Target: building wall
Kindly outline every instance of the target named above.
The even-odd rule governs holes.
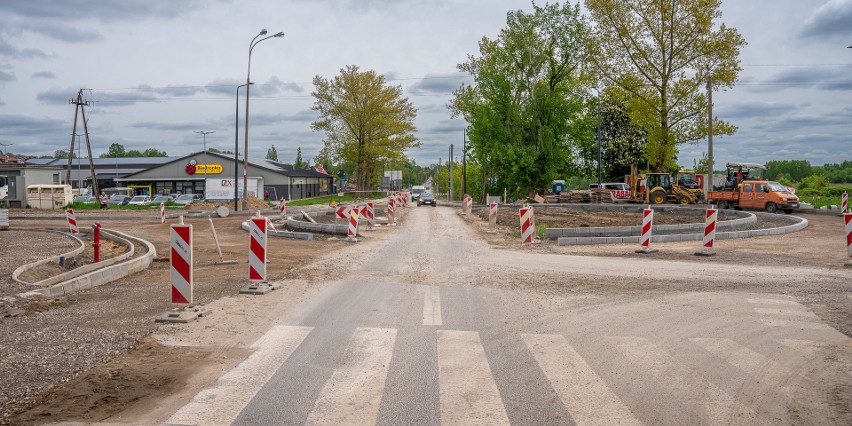
[[[14,168],[0,168],[0,174],[10,177],[10,184],[9,193],[5,200],[0,200],[0,205],[5,205],[12,208],[21,208],[26,207],[26,187],[30,185],[47,184],[60,184],[62,170],[57,168],[37,167],[17,166]]]

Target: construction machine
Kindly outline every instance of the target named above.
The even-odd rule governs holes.
[[[631,192],[633,201],[646,204],[663,204],[667,203],[688,204],[696,204],[703,201],[704,195],[696,180],[694,171],[688,170],[678,171],[675,180],[670,173],[644,173],[644,187],[639,183],[642,177],[637,174],[634,167],[631,174]]]

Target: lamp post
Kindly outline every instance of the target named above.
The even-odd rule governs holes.
[[[238,168],[239,164],[238,157],[239,150],[238,145],[239,125],[238,121],[239,107],[239,89],[248,85],[255,84],[253,83],[236,86],[236,95],[235,118],[235,138],[234,161],[234,168],[235,178],[233,182],[234,188],[234,210],[239,211],[238,202],[239,198],[238,189],[239,176],[238,175]]]
[[[215,131],[195,131],[195,133],[202,134],[203,136],[204,161],[205,165],[205,175],[206,173],[206,166],[208,162],[207,160],[206,135],[215,133]]]
[[[0,146],[3,146],[4,148],[4,160],[7,161],[8,161],[8,146],[12,146],[15,144],[0,143]]]
[[[601,107],[600,88],[595,87],[597,94],[597,134],[596,132],[597,152],[598,156],[597,163],[597,170],[598,184],[597,188],[601,190],[602,182],[602,160],[601,137],[601,120],[600,116],[601,112]]]
[[[244,149],[244,160],[243,181],[244,185],[243,210],[247,210],[248,207],[246,198],[248,193],[247,181],[248,153],[248,139],[249,119],[250,81],[250,74],[251,54],[254,47],[259,43],[273,37],[281,37],[285,34],[282,31],[270,36],[257,39],[267,34],[267,30],[264,29],[252,39],[248,53],[248,64],[246,84],[246,101],[245,124]]]
[[[468,127],[465,127],[463,134],[463,148],[462,171],[462,193],[467,195],[466,185],[467,181],[466,180],[466,147]]]

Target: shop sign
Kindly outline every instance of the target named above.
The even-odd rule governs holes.
[[[199,164],[194,160],[190,160],[185,168],[185,172],[190,175],[201,174],[221,174],[223,171],[223,166],[220,164]]]

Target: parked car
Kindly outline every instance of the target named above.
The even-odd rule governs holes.
[[[421,206],[425,204],[429,204],[434,207],[437,205],[437,202],[434,195],[432,193],[428,192],[422,192],[417,202],[417,206]]]
[[[426,192],[426,190],[424,186],[413,186],[411,192],[412,196],[414,200],[418,200],[422,194]]]
[[[98,199],[95,197],[91,195],[75,195],[73,198],[73,202],[88,203],[98,203]]]
[[[150,197],[146,195],[139,195],[132,197],[132,199],[127,203],[130,205],[147,205],[151,203],[151,197]]]
[[[113,194],[109,199],[108,203],[111,205],[127,205],[131,198],[130,196],[118,194]]]
[[[151,204],[158,204],[162,203],[171,202],[175,200],[171,197],[167,195],[158,195],[151,199]]]
[[[183,194],[178,197],[174,202],[180,205],[187,205],[192,204],[198,202],[204,201],[202,194]]]

